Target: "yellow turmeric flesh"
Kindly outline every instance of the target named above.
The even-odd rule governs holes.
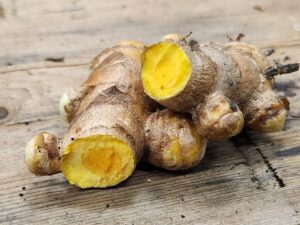
[[[191,65],[190,61],[184,51],[177,45],[173,43],[165,42],[160,43],[156,44],[149,47],[143,56],[142,62],[143,66],[142,74],[141,74],[144,87],[146,94],[154,99],[158,100],[162,100],[173,96],[180,92],[184,88],[190,77],[192,65]]]
[[[108,135],[94,135],[83,138],[79,138],[67,145],[63,151],[61,165],[61,170],[70,183],[82,188],[93,187],[104,187],[116,185],[124,180],[131,175],[135,167],[135,161],[132,149],[124,142],[118,139]]]

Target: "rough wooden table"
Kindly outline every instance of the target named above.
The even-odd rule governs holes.
[[[226,34],[235,37],[239,32],[246,35],[243,40],[261,47],[271,47],[275,49],[273,58],[283,62],[300,62],[300,1],[296,0],[235,1],[187,0],[174,1],[154,0],[115,1],[59,0],[0,0],[0,180],[0,224],[210,224],[214,225],[219,224],[300,224],[300,72],[276,78],[277,90],[287,96],[292,106],[284,131],[270,134],[258,134],[248,131],[231,140],[223,142],[209,142],[207,153],[203,163],[193,170],[186,173],[171,173],[148,166],[140,166],[131,178],[116,188],[97,190],[93,189],[81,190],[68,184],[61,174],[50,177],[35,177],[26,170],[23,160],[23,150],[26,143],[34,134],[46,130],[59,135],[64,133],[67,127],[58,116],[58,100],[65,88],[78,85],[87,77],[89,60],[103,49],[121,40],[133,39],[149,43],[159,40],[163,34],[174,32],[186,34],[192,31],[192,37],[202,42],[209,41],[227,42]]]

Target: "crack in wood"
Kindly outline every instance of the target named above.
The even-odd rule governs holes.
[[[285,183],[283,181],[279,176],[276,171],[276,168],[274,168],[267,158],[260,149],[260,148],[256,147],[258,148],[255,148],[258,153],[259,153],[262,158],[264,162],[267,166],[268,168],[272,173],[272,174],[279,186],[281,188],[285,187]]]
[[[49,69],[65,67],[74,67],[87,66],[90,64],[86,63],[76,63],[72,64],[68,64],[54,65],[33,66],[29,68],[13,68],[1,71],[0,69],[0,75],[3,74],[26,71],[27,72],[31,70],[45,69]],[[25,65],[24,63],[23,67]],[[1,70],[1,65],[0,68]]]
[[[55,115],[46,116],[42,118],[37,118],[30,120],[21,121],[15,122],[0,123],[0,125],[7,126],[5,127],[20,125],[31,125],[29,124],[40,122],[52,120],[58,117],[60,115],[58,114],[53,114]]]
[[[255,183],[257,185],[256,188],[256,189],[261,190],[265,190],[264,186],[262,182],[256,174],[254,170],[249,161],[249,160],[243,151],[238,148],[236,149],[241,153],[242,157],[246,160],[245,166],[246,164],[250,169],[252,175],[251,180],[251,182]]]
[[[246,160],[248,165],[252,171],[253,170],[251,164],[248,158],[245,154],[241,148],[241,147],[250,146],[248,147],[254,146],[257,152],[261,158],[264,163],[271,172],[273,177],[280,188],[282,188],[286,186],[284,182],[277,173],[276,168],[272,166],[267,157],[263,153],[256,143],[254,142],[250,136],[251,135],[247,135],[247,131],[243,130],[239,135],[231,139],[234,144],[236,148]],[[260,189],[264,189],[261,187],[263,187],[262,183],[255,174],[254,170],[253,172],[253,181],[257,182],[258,187],[256,188]]]
[[[256,144],[249,138],[248,137],[245,130],[243,130],[238,136],[234,137],[231,139],[237,151],[239,151],[241,155],[245,160],[246,161],[244,164],[249,167],[252,176],[251,178],[251,182],[256,184],[256,189],[265,191],[264,185],[255,172],[252,166],[253,162],[252,164],[249,159],[241,148],[241,147],[248,146],[256,146]]]
[[[54,63],[60,62],[64,62],[64,57],[49,57],[45,58],[45,61],[56,62]]]

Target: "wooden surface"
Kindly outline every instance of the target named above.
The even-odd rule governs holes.
[[[192,31],[192,37],[201,41],[212,41],[227,42],[226,34],[235,37],[239,33],[245,33],[244,41],[263,47],[273,47],[275,51],[273,58],[288,62],[300,62],[300,0],[232,1],[193,0],[167,1],[162,0],[106,1],[67,0],[0,0],[0,169],[0,224],[174,224],[285,224],[289,225],[300,224],[300,72],[276,78],[278,91],[286,95],[292,104],[284,131],[263,135],[247,131],[232,140],[219,143],[210,142],[204,162],[193,170],[186,173],[171,173],[145,165],[140,166],[131,178],[117,187],[103,190],[81,190],[68,184],[60,174],[50,177],[35,177],[26,170],[23,160],[23,150],[26,143],[36,132],[47,131],[60,135],[66,131],[67,127],[59,118],[57,105],[59,97],[66,88],[78,85],[88,76],[88,63],[91,58],[105,48],[121,40],[133,39],[149,43],[157,41],[166,33],[175,32],[186,34]],[[62,62],[52,62],[45,59],[65,57]]]

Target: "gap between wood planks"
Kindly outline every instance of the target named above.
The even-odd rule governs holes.
[[[85,63],[77,63],[71,64],[73,63],[68,64],[44,65],[42,64],[44,63],[36,63],[39,64],[31,67],[27,67],[26,64],[19,65],[11,68],[9,68],[3,67],[5,68],[2,72],[0,69],[0,75],[3,74],[15,72],[20,72],[25,71],[29,73],[30,73],[30,70],[45,69],[49,68],[49,69],[65,67],[74,67],[87,66],[90,64],[87,62]],[[43,65],[38,65],[41,64]],[[1,70],[1,66],[0,68]]]

